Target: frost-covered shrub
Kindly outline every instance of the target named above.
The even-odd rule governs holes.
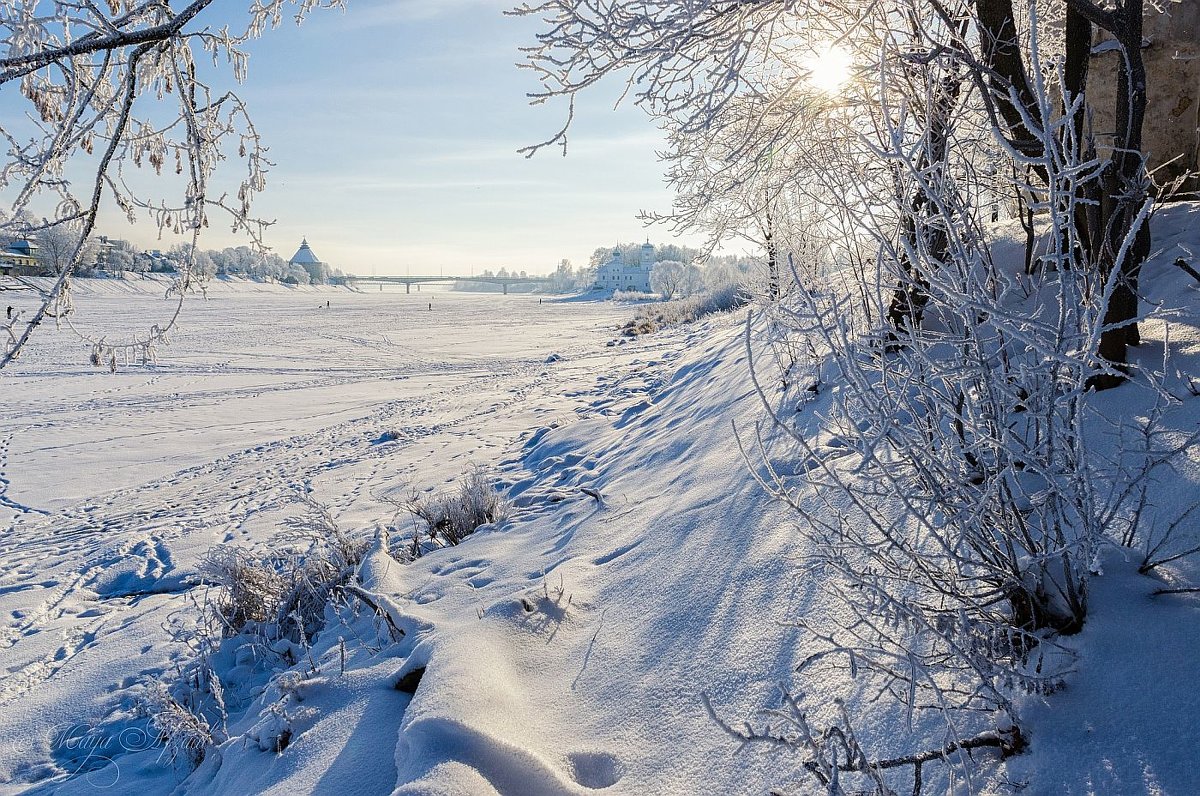
[[[1061,686],[1074,661],[1055,636],[1077,632],[1088,618],[1088,589],[1098,549],[1114,540],[1114,531],[1140,523],[1136,484],[1151,470],[1103,460],[1091,442],[1109,420],[1093,406],[1089,387],[1097,370],[1096,343],[1103,331],[1105,293],[1113,286],[1074,260],[1082,247],[1072,213],[1082,169],[1061,122],[1047,107],[1044,203],[1048,233],[1036,243],[1037,269],[1002,255],[1006,247],[962,176],[972,169],[969,141],[960,139],[944,117],[958,111],[952,94],[877,146],[894,165],[884,189],[900,199],[883,225],[852,202],[839,207],[847,222],[870,236],[840,244],[837,265],[817,284],[795,284],[765,325],[819,360],[817,371],[836,374],[838,387],[816,411],[802,411],[806,385],[783,373],[783,396],[756,383],[778,434],[753,440],[760,454],[751,457],[774,494],[791,505],[811,553],[804,572],[828,600],[797,619],[813,648],[798,668],[802,683],[854,680],[855,703],[830,726],[848,734],[849,716],[862,728],[882,724],[863,717],[873,711],[898,711],[927,739],[941,726],[955,754],[938,755],[970,768],[965,742],[977,738],[1006,753],[1019,747],[1022,696],[1048,694]],[[1151,443],[1156,416],[1149,417],[1138,456],[1149,460],[1171,455]],[[795,709],[806,721],[824,706],[810,701]],[[954,75],[940,75],[930,84],[948,92]],[[788,731],[777,722],[760,732],[773,737]],[[888,697],[870,704],[863,693]]]
[[[635,337],[652,333],[661,328],[659,323],[652,317],[646,314],[640,313],[625,324],[621,330],[623,335],[627,337]]]
[[[256,630],[272,639],[284,638],[301,644],[318,632],[323,623],[325,607],[333,590],[345,584],[352,576],[367,547],[365,540],[348,536],[338,526],[327,509],[306,495],[301,499],[308,510],[303,515],[289,519],[276,542],[283,551],[257,555],[241,548],[226,546],[214,548],[201,561],[199,572],[203,580],[221,588],[213,606],[229,636],[241,632],[253,623]]]
[[[677,300],[647,305],[640,308],[634,318],[621,327],[625,336],[633,337],[651,333],[667,325],[689,323],[712,314],[731,311],[746,305],[749,300],[748,294],[737,284],[729,283],[705,292]]]
[[[731,311],[744,306],[748,303],[749,297],[738,282],[729,282],[712,288],[705,293],[695,297],[689,302],[694,307],[695,319],[714,313]]]
[[[321,629],[324,623],[324,613],[332,592],[351,580],[369,545],[366,539],[348,535],[341,530],[326,506],[305,495],[303,499],[308,511],[285,522],[286,532],[279,537],[282,542],[293,541],[296,551],[279,560],[285,572],[285,586],[278,612],[280,633],[294,641],[303,643]]]
[[[816,646],[799,668],[802,678],[820,681],[848,675],[863,689],[891,695],[915,727],[943,721],[957,743],[997,725],[1020,727],[1016,697],[1058,689],[1072,658],[1052,640],[1055,633],[1077,631],[1086,618],[1088,572],[1108,521],[1120,511],[1090,469],[1085,427],[1088,337],[1101,321],[1080,280],[1063,271],[1040,274],[1032,292],[994,260],[972,212],[949,191],[940,198],[955,263],[913,257],[904,267],[918,269],[926,297],[924,323],[880,330],[873,319],[885,318],[889,290],[882,289],[870,319],[842,286],[798,288],[783,312],[790,313],[792,335],[805,339],[838,377],[839,389],[816,414],[790,412],[775,418],[794,454],[784,473],[772,462],[771,488],[794,508],[811,553],[804,571],[832,601],[798,619]],[[1060,320],[1053,325],[1027,321],[1043,313]],[[856,705],[850,715],[861,716],[880,707]],[[889,252],[887,263],[901,263],[900,252]],[[952,756],[968,766],[964,751]]]
[[[612,296],[612,300],[616,302],[645,302],[657,300],[653,294],[638,291],[633,291],[615,290]]]
[[[307,510],[286,520],[270,551],[261,553],[231,546],[214,547],[202,560],[198,574],[212,588],[192,600],[191,608],[174,613],[168,626],[176,642],[187,648],[172,673],[150,684],[150,694],[141,704],[173,763],[191,768],[200,764],[207,749],[224,740],[230,712],[245,710],[263,694],[263,684],[278,672],[275,690],[281,695],[272,720],[256,725],[254,741],[280,752],[289,742],[295,711],[285,711],[286,704],[299,701],[297,683],[304,678],[291,667],[303,667],[305,677],[317,670],[317,656],[313,649],[326,624],[343,606],[352,618],[354,613],[339,596],[350,586],[369,543],[340,529],[327,508],[305,494],[300,499]],[[322,640],[327,647],[335,642]]]
[[[215,606],[215,610],[230,633],[238,632],[249,622],[266,623],[276,617],[285,585],[283,578],[272,565],[254,557],[246,549],[230,546],[223,546],[211,549],[201,560],[198,566],[198,574],[201,580],[220,588]]]
[[[436,547],[457,545],[483,525],[501,521],[508,516],[509,505],[496,491],[493,478],[486,468],[476,465],[465,474],[455,490],[426,496],[414,495],[404,506],[419,525],[413,537],[410,553],[415,557],[422,555],[428,545]]]
[[[141,703],[141,711],[148,717],[157,735],[157,739],[163,746],[166,758],[172,765],[191,771],[202,762],[207,752],[215,743],[214,732],[208,721],[199,713],[174,697],[166,685],[156,682]]]

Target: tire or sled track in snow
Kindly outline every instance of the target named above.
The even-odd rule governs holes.
[[[0,649],[11,648],[24,638],[38,631],[41,627],[64,617],[69,610],[68,601],[106,568],[113,558],[127,554],[137,542],[132,540],[112,551],[109,557],[98,563],[73,572],[51,588],[39,605],[28,612],[22,620],[14,625],[0,629]],[[33,544],[29,550],[23,545],[12,545],[2,551],[7,561],[20,564],[29,561],[44,562],[48,552]],[[69,541],[76,535],[58,532],[52,520],[38,524],[35,529],[44,531],[45,537],[66,557],[80,548],[62,545],[65,541]],[[44,578],[47,570],[34,565],[27,574]],[[9,537],[15,536],[15,527],[9,529]],[[18,585],[6,586],[8,590],[16,590]],[[90,533],[99,533],[104,528],[97,528]]]
[[[195,584],[177,583],[166,589],[151,587],[121,593],[96,595],[108,606],[98,617],[89,612],[85,618],[96,620],[69,625],[63,632],[62,642],[51,652],[0,679],[0,707],[5,705],[51,679],[77,655],[95,644],[101,636],[124,628],[128,622],[119,622],[105,633],[100,630],[112,620],[120,620],[120,614],[112,608],[134,606],[142,597],[152,594],[178,594]],[[162,566],[164,557],[169,560],[169,554],[158,538],[130,539],[116,549],[107,551],[100,561],[75,574],[67,581],[52,590],[51,595],[20,624],[0,631],[0,649],[9,649],[27,637],[44,630],[44,626],[57,622],[67,616],[71,608],[70,601],[77,593],[94,585],[99,578],[109,572],[113,563],[134,557],[143,559],[148,565],[139,577],[145,577],[151,560]],[[149,556],[132,556],[139,547],[147,546],[153,541],[154,552]]]
[[[101,636],[101,629],[113,616],[105,615],[85,625],[71,627],[64,636],[62,643],[56,650],[38,660],[34,661],[0,681],[0,707],[4,706],[49,680],[62,669],[69,664],[74,657],[96,643]],[[114,630],[121,629],[122,625]]]
[[[104,391],[81,403],[64,402],[59,408],[95,412],[109,409],[123,413],[133,410],[147,411],[166,406],[172,408],[211,406],[218,406],[235,399],[255,397],[265,392],[280,394],[316,389],[344,387],[364,382],[386,381],[395,378],[395,371],[382,368],[371,371],[330,369],[304,369],[224,368],[222,374],[245,372],[261,377],[270,376],[287,377],[287,381],[269,385],[251,385],[214,391],[205,389],[205,379],[212,374],[207,370],[198,370],[196,379],[187,381],[168,394],[141,394],[129,385]],[[188,371],[178,369],[171,372],[173,376],[187,375]],[[127,393],[122,395],[107,395],[116,392]],[[145,384],[151,385],[159,376]]]
[[[63,548],[63,539],[77,540],[80,545],[87,537],[119,531],[122,525],[137,526],[151,518],[172,522],[178,532],[161,534],[164,539],[174,538],[224,519],[220,524],[237,526],[236,519],[279,504],[291,488],[328,469],[368,458],[385,458],[390,452],[366,449],[356,429],[384,420],[412,430],[408,437],[437,434],[476,416],[464,405],[463,396],[477,394],[482,387],[474,381],[424,395],[420,400],[396,399],[369,415],[349,419],[316,431],[262,444],[175,473],[152,482],[89,499],[90,507],[74,506],[53,515],[43,513],[47,520],[33,527],[16,522],[6,535],[4,551],[13,551],[6,568],[11,573],[13,561],[80,551]],[[142,495],[150,495],[159,510],[110,512],[113,506],[138,506]],[[233,488],[244,489],[246,473],[258,474],[248,494],[235,494]],[[412,422],[436,413],[449,419],[432,425]],[[495,382],[511,375],[502,373],[487,380]],[[173,501],[163,495],[174,491],[179,493]]]
[[[66,612],[64,605],[67,600],[79,587],[84,579],[84,575],[77,575],[68,582],[54,586],[44,600],[16,625],[0,629],[0,650],[13,647],[21,640],[45,625],[62,617]],[[0,680],[0,690],[3,687],[5,680]],[[17,587],[7,587],[14,590]]]

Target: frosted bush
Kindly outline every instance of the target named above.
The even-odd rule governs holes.
[[[259,553],[228,545],[212,549],[197,567],[202,580],[214,588],[190,610],[173,615],[171,630],[176,641],[186,646],[190,653],[178,663],[173,675],[154,683],[142,705],[173,764],[194,768],[203,760],[206,750],[224,739],[230,709],[240,709],[262,692],[254,687],[274,673],[301,664],[309,674],[317,669],[313,649],[343,589],[351,584],[368,547],[366,541],[341,531],[328,509],[304,493],[300,499],[307,511],[286,520],[271,552]],[[265,724],[256,728],[260,735],[250,738],[281,752],[290,738],[289,714],[281,712],[273,735]],[[293,701],[298,673],[280,677],[276,690]]]
[[[631,291],[615,290],[612,296],[612,300],[616,302],[647,302],[656,300],[656,297],[652,294],[639,291]]]
[[[237,634],[253,623],[257,631],[273,639],[284,638],[301,644],[318,632],[324,620],[324,611],[331,592],[350,580],[367,547],[367,541],[349,536],[340,530],[327,509],[306,495],[301,499],[309,511],[285,522],[285,529],[278,540],[288,552],[256,556],[238,547],[214,547],[201,562],[198,572],[203,580],[221,588],[213,604],[227,635]]]
[[[198,574],[203,581],[218,587],[220,591],[215,603],[215,609],[228,632],[238,632],[249,622],[267,622],[276,615],[284,589],[283,579],[274,568],[259,560],[255,560],[246,550],[236,547],[216,547],[207,553],[198,565]]]
[[[748,295],[737,283],[728,283],[709,291],[673,301],[669,301],[641,307],[633,319],[625,324],[621,332],[627,336],[633,337],[653,332],[665,326],[683,323],[689,323],[712,314],[731,311],[746,305],[749,299]]]
[[[412,557],[420,557],[429,545],[436,547],[457,545],[483,525],[501,521],[508,516],[509,505],[496,491],[492,476],[486,468],[476,465],[464,475],[456,490],[427,496],[414,495],[404,506],[417,522],[419,527],[414,535],[411,550]],[[424,545],[422,537],[429,543]]]
[[[191,771],[202,762],[208,750],[215,745],[214,733],[207,720],[196,711],[192,710],[173,696],[165,685],[158,682],[143,701],[141,709],[149,718],[158,740],[163,745],[165,755],[172,764]]]

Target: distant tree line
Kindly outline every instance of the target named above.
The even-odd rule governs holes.
[[[502,285],[483,282],[457,282],[452,285],[452,290],[467,292],[500,292],[504,289]],[[497,270],[485,269],[477,275],[482,278],[523,278],[530,275],[524,270],[510,270],[502,267]],[[545,292],[542,285],[534,283],[520,283],[508,286],[508,292],[530,293],[535,292]]]
[[[656,272],[662,271],[656,290],[665,298],[682,297],[723,285],[738,282],[761,266],[761,258],[729,255],[706,255],[702,250],[673,244],[655,245]],[[509,285],[508,292],[574,293],[590,289],[595,284],[597,268],[610,260],[614,249],[620,249],[624,262],[635,263],[639,261],[642,244],[633,243],[596,247],[585,266],[575,267],[569,259],[562,259],[554,271],[548,275],[550,283]],[[459,282],[454,285],[455,290],[473,292],[501,292],[502,286],[481,282]],[[479,273],[479,277],[525,277],[527,272],[501,268],[496,271],[486,269]]]
[[[747,255],[719,255],[708,253],[702,249],[672,244],[655,244],[654,251],[656,261],[672,261],[701,266],[707,269],[715,267],[732,269],[744,273],[748,272],[761,263],[761,258]],[[638,262],[642,244],[633,243],[596,247],[589,259],[589,266],[593,269],[609,261],[615,248],[620,250],[624,262]]]

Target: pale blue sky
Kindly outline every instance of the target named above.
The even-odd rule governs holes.
[[[241,88],[276,164],[255,207],[259,215],[279,221],[268,233],[268,245],[289,258],[305,235],[320,258],[350,273],[415,273],[504,267],[547,273],[565,256],[580,265],[597,245],[642,239],[669,240],[666,229],[646,230],[634,216],[641,209],[667,210],[671,200],[654,153],[663,140],[647,116],[629,102],[612,110],[621,86],[601,87],[579,106],[567,158],[550,149],[527,161],[515,150],[550,136],[562,122],[564,107],[529,107],[524,93],[536,86],[533,72],[516,69],[517,47],[532,41],[533,20],[502,17],[506,2],[475,0],[349,0],[347,11],[316,12],[299,28],[289,22],[253,45],[249,80]],[[108,215],[101,232],[154,246],[152,230],[133,229]],[[202,243],[207,249],[237,244],[226,225],[217,222]]]

